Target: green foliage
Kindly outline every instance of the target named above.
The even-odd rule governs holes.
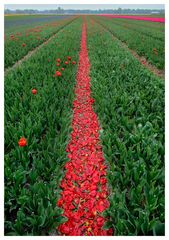
[[[21,28],[17,28],[17,32],[11,33],[10,34],[7,32],[5,40],[5,68],[7,68],[13,65],[19,60],[23,57],[31,50],[32,50],[44,42],[48,40],[51,36],[55,34],[67,25],[71,23],[75,18],[71,18],[59,21],[52,23],[45,24],[40,26],[34,26],[33,28],[29,27],[30,28],[26,27],[24,29],[21,25]],[[14,39],[11,39],[10,35],[14,35]],[[23,43],[27,45],[24,47],[22,46]],[[17,35],[17,34],[21,34],[22,35]]]
[[[101,128],[100,133],[104,154],[108,167],[107,176],[111,192],[109,197],[110,207],[104,212],[104,216],[109,218],[104,227],[106,229],[113,227],[115,235],[164,235],[164,106],[164,83],[143,67],[128,51],[121,48],[119,42],[112,39],[111,34],[96,23],[88,22],[88,48],[91,65],[91,86],[93,97],[95,101],[95,110],[98,115]],[[64,173],[63,168],[67,160],[65,148],[68,142],[71,129],[72,107],[74,96],[74,88],[77,65],[67,65],[61,77],[53,77],[56,70],[61,70],[56,65],[56,59],[60,58],[63,63],[68,55],[77,62],[80,45],[82,23],[80,17],[59,32],[56,37],[20,66],[8,73],[5,79],[5,235],[45,235],[58,234],[55,229],[58,225],[67,220],[62,215],[62,210],[56,206],[60,191],[59,185]],[[147,49],[148,39],[142,50],[139,45],[140,41],[137,33],[135,39],[136,46],[146,53],[150,61],[151,57]],[[23,148],[18,147],[18,141],[22,135],[27,139],[27,146]],[[131,40],[131,33],[123,32],[118,24],[119,34],[127,35]],[[154,39],[153,29],[146,38]],[[102,18],[102,25],[108,24],[109,20]],[[36,96],[31,93],[32,87],[37,89]],[[18,59],[27,52],[20,54],[18,49]],[[32,50],[31,41],[31,37],[28,44]],[[111,31],[117,32],[115,25]],[[56,25],[52,31],[58,31]],[[143,26],[141,35],[145,31]],[[133,32],[135,27],[131,26]],[[46,34],[50,33],[46,29]],[[152,62],[156,61],[152,57]]]
[[[129,48],[135,50],[138,54],[138,55],[146,57],[147,60],[158,68],[160,69],[164,69],[165,61],[165,34],[163,26],[163,24],[162,23],[160,28],[158,23],[145,23],[138,21],[117,19],[111,19],[103,17],[94,17],[94,19],[100,23],[107,29],[116,37],[120,39],[121,41],[126,43]]]
[[[66,151],[65,151],[71,129],[72,108],[72,104],[74,97],[74,88],[76,71],[77,65],[69,64],[66,68],[64,62],[70,55],[77,63],[80,45],[81,31],[81,19],[79,18],[59,32],[55,38],[42,48],[33,56],[16,69],[7,74],[5,81],[5,235],[48,235],[61,223],[66,220],[62,216],[62,211],[56,205],[60,193],[60,189],[59,185],[64,173],[63,166],[67,160]],[[61,64],[65,68],[60,78],[54,77],[55,71],[61,68],[56,66],[56,59],[61,58]],[[20,148],[17,141],[23,136],[27,139],[27,146]],[[37,89],[37,94],[33,95],[31,91],[33,87]]]
[[[164,235],[164,82],[146,70],[128,51],[121,48],[119,42],[112,39],[112,35],[96,23],[92,24],[88,23],[88,44],[91,67],[91,72],[90,70],[92,94],[95,101],[95,110],[99,118],[101,128],[100,133],[103,147],[104,155],[108,165],[107,177],[111,191],[109,198],[110,206],[104,213],[109,219],[105,226],[108,228],[112,226],[114,230],[114,235]]]

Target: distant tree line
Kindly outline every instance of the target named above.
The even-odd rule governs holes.
[[[105,14],[103,13],[112,14],[150,14],[155,13],[160,14],[164,14],[165,10],[163,9],[158,9],[160,10],[154,9],[124,9],[120,8],[116,9],[107,9],[89,10],[78,10],[70,9],[66,10],[59,7],[57,9],[51,10],[42,10],[26,9],[22,10],[18,9],[15,10],[5,9],[5,14]]]

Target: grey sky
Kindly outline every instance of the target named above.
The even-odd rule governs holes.
[[[129,8],[134,9],[138,8],[143,9],[164,9],[165,7],[165,5],[161,4],[110,4],[112,5],[108,4],[55,4],[57,5],[51,4],[5,4],[5,9],[7,9],[7,8],[12,10],[19,9],[23,10],[24,9],[31,9],[44,10],[55,9],[59,7],[63,8],[64,9],[76,9],[74,10],[81,9],[89,9],[93,10],[98,9],[116,9],[120,7],[123,8]]]

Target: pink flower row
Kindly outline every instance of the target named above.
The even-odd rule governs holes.
[[[129,19],[138,20],[149,21],[156,22],[165,23],[165,18],[148,17],[142,16],[140,16],[136,15],[138,16],[123,15],[117,15],[105,14],[101,14],[101,16],[103,16],[111,18],[122,18]]]

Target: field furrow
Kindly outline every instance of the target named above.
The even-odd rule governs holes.
[[[13,34],[12,33],[5,35],[5,69],[10,67],[14,65],[18,61],[26,55],[29,54],[29,51],[33,50],[38,46],[45,42],[53,35],[54,35],[62,29],[67,25],[71,23],[77,17],[71,17],[71,18],[60,21],[49,23],[43,25],[37,26],[35,26],[31,28],[26,28],[23,30],[19,31]]]
[[[58,227],[61,234],[71,236],[101,236],[112,235],[112,229],[104,230],[102,228],[104,224],[105,220],[102,215],[102,212],[110,205],[107,199],[108,193],[106,175],[106,168],[99,139],[99,126],[97,117],[92,108],[94,100],[90,96],[90,79],[89,75],[90,67],[88,56],[86,41],[86,23],[84,23],[82,31],[81,48],[79,55],[79,62],[76,79],[77,81],[75,91],[75,99],[73,103],[73,114],[71,140],[67,147],[69,162],[66,163],[66,173],[61,185],[62,190],[61,197],[58,202],[58,206],[64,209],[63,215],[69,220]]]
[[[81,27],[81,19],[79,18],[71,24],[60,31],[55,38],[33,55],[20,66],[6,75],[5,82],[5,235],[48,235],[55,232],[56,226],[62,222],[61,214],[61,210],[56,206],[56,202],[59,195],[59,184],[63,174],[63,167],[67,159],[65,151],[70,131],[71,112],[74,95],[73,91],[75,82],[76,70],[76,64],[80,45]]]
[[[165,236],[165,164],[164,160],[165,152],[165,85],[164,78],[165,34],[165,25],[161,23],[124,19],[111,19],[98,15],[77,15],[70,18],[66,15],[59,16],[54,14],[44,16],[33,14],[6,17],[16,20],[16,26],[22,18],[23,24],[6,29],[5,44],[4,115],[5,119],[4,134],[4,181],[5,185],[4,214],[4,227],[6,236],[133,236]],[[33,24],[31,28],[27,25],[29,20]],[[56,18],[65,20],[51,21]]]
[[[110,29],[106,27],[99,22],[95,19],[94,20],[95,22],[101,25],[104,29],[105,30],[109,31],[111,33],[112,37],[112,42],[113,40],[118,41],[118,42],[122,48],[123,48],[129,51],[142,65],[155,75],[163,79],[164,81],[165,77],[165,71],[163,70],[161,70],[157,68],[149,62],[147,61],[145,57],[142,56],[142,57],[137,54],[138,53],[128,47],[126,43],[121,41],[120,39],[114,36]]]
[[[132,29],[127,28],[119,24],[113,22],[113,20],[102,17],[94,16],[94,20],[95,19],[112,32],[113,35],[121,40],[121,41],[126,43],[129,48],[135,51],[136,51],[139,56],[144,57],[153,65],[154,65],[159,69],[164,70],[165,53],[164,36],[164,32],[163,35],[163,41],[159,41],[157,38],[153,38],[138,31],[136,31]]]
[[[145,69],[128,51],[120,47],[119,42],[115,40],[112,41],[112,35],[93,21],[89,21],[88,34],[88,41],[89,57],[91,65],[90,75],[91,79],[91,87],[92,95],[95,100],[94,108],[99,119],[101,127],[100,134],[104,155],[108,165],[107,172],[108,183],[112,188],[112,193],[109,198],[110,203],[110,207],[105,211],[104,216],[110,219],[107,223],[107,228],[114,228],[114,235],[164,235],[164,82]]]
[[[19,66],[19,68],[21,64],[28,59],[40,49],[46,45],[47,44],[54,38],[57,37],[58,32],[60,31],[64,28],[64,27],[68,25],[68,24],[63,27],[63,28],[59,29],[57,33],[56,33],[53,35],[46,41],[39,45],[35,48],[34,49],[29,51],[25,56],[16,62],[15,63],[14,65],[10,67],[5,70],[5,75],[9,73],[12,69],[13,70]],[[70,21],[69,25],[71,23]]]

